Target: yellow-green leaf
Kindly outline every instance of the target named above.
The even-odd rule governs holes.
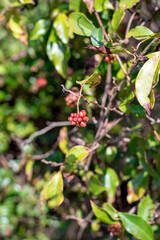
[[[101,77],[98,71],[95,71],[92,75],[85,79],[81,81],[76,81],[77,83],[81,85],[88,84],[92,87],[98,85],[101,81]]]
[[[153,33],[154,34],[151,30],[146,27],[142,26],[136,26],[136,27],[131,29],[128,33],[126,37],[127,38],[133,37],[137,39],[142,39],[150,37]]]
[[[63,202],[64,198],[62,191],[63,191],[63,181],[61,172],[60,171],[56,173],[55,173],[49,182],[45,185],[44,189],[45,193],[45,199],[47,202],[47,203],[50,208],[54,208],[58,206]]]
[[[94,203],[93,202],[92,200],[91,202],[91,206],[94,213],[97,218],[103,222],[107,224],[115,224],[117,221],[111,218],[111,217],[107,212],[106,210],[99,207]]]
[[[144,107],[148,114],[150,114],[152,105],[151,106],[151,101],[149,97],[149,93],[150,94],[154,84],[155,83],[157,84],[160,66],[160,56],[158,55],[159,56],[150,59],[144,64],[140,70],[136,79],[135,86],[136,93],[137,99],[142,106]]]
[[[76,146],[71,148],[66,156],[65,162],[66,161],[68,163],[73,163],[75,162],[84,160],[91,152],[91,150],[87,147],[79,145]]]
[[[64,44],[67,44],[69,39],[69,33],[68,33],[69,31],[66,23],[67,21],[67,17],[64,13],[60,13],[56,18],[53,24],[53,25],[55,29],[57,34],[61,40]]]
[[[59,136],[59,140],[58,138],[59,143],[59,147],[61,151],[65,154],[69,153],[68,152],[68,140],[67,129],[68,128],[64,127],[60,129]]]

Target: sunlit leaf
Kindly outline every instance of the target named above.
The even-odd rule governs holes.
[[[103,222],[107,224],[114,224],[118,221],[112,219],[105,209],[103,209],[99,207],[94,203],[93,202],[92,200],[91,202],[91,206],[94,213],[97,218]]]
[[[64,13],[60,13],[55,20],[53,24],[53,25],[55,29],[57,34],[61,40],[64,44],[68,43],[69,37],[68,31],[69,31],[66,23],[67,21],[67,17]]]
[[[31,35],[30,40],[35,40],[40,38],[40,37],[45,35],[49,29],[50,25],[51,22],[49,21],[51,20],[41,19],[37,21],[35,26],[33,30]]]
[[[108,0],[95,0],[94,3],[94,7],[97,12],[100,12],[106,9],[114,9],[114,8],[110,1]]]
[[[83,36],[91,36],[92,31],[95,27],[89,19],[82,13],[78,12],[74,12],[69,15],[68,27],[75,33]]]
[[[108,194],[108,202],[111,203],[114,201],[115,194],[118,186],[119,184],[119,180],[117,174],[114,169],[110,168],[107,168],[103,177],[103,183],[106,188],[106,190]]]
[[[115,32],[116,32],[125,14],[124,10],[120,8],[117,8],[114,13],[112,19],[112,27]]]
[[[79,145],[76,146],[71,148],[66,156],[65,162],[66,161],[68,163],[73,163],[75,162],[84,160],[91,152],[91,150],[87,147]]]
[[[138,100],[140,104],[144,107],[148,114],[150,114],[151,110],[151,101],[149,97],[149,93],[150,94],[153,87],[154,82],[158,83],[157,82],[158,80],[157,76],[160,68],[160,60],[159,56],[150,59],[144,64],[140,70],[136,79],[135,85],[136,95]]]
[[[106,203],[103,204],[103,210],[104,208],[113,220],[119,220],[120,219],[118,213],[118,212],[113,206],[106,202]]]
[[[88,84],[92,87],[98,85],[101,81],[101,77],[98,71],[95,71],[92,75],[84,80],[80,81],[76,81],[77,83],[81,85]]]
[[[70,56],[68,48],[63,43],[58,40],[53,29],[52,30],[49,37],[47,44],[46,51],[47,49],[47,54],[50,60],[51,61],[52,61],[57,71],[61,76],[65,78],[66,77],[68,64],[67,65]]]
[[[102,27],[100,28],[96,28],[92,30],[91,37],[91,41],[93,46],[97,46],[98,47],[104,45],[104,40],[103,31]]]
[[[149,36],[153,34],[153,32],[151,30],[146,27],[142,26],[136,26],[136,27],[131,29],[128,33],[126,37],[127,38],[133,37],[137,39],[143,39],[149,37],[151,37]]]
[[[155,208],[155,206],[152,200],[149,196],[145,196],[147,197],[144,197],[140,203],[138,205],[138,216],[142,217],[144,220],[148,221],[152,216],[154,212]]]
[[[64,198],[62,191],[63,191],[63,181],[61,172],[60,171],[56,173],[55,173],[51,179],[47,184],[46,186],[45,184],[45,200],[46,200],[48,205],[50,208],[54,208],[58,206],[63,202]]]
[[[59,143],[59,147],[61,151],[65,154],[69,153],[68,152],[68,145],[67,147],[68,143],[68,140],[67,129],[68,128],[64,127],[60,129],[58,141]]]
[[[28,160],[26,165],[25,168],[25,173],[27,177],[27,180],[30,181],[32,179],[33,169],[34,160]]]
[[[154,240],[154,235],[151,226],[144,220],[141,217],[131,214],[119,212],[119,215],[122,221],[123,225],[127,232],[128,232],[134,236],[138,239],[143,240]]]
[[[79,11],[80,9],[81,0],[69,0],[69,10]]]
[[[148,181],[148,176],[147,172],[141,172],[136,175],[128,182],[127,187],[128,194],[127,196],[127,200],[129,204],[133,203],[133,202],[137,201],[141,198],[142,198],[145,193],[147,187]]]
[[[141,0],[120,0],[119,7],[123,9],[126,9],[134,7],[132,6],[134,5],[140,1]]]

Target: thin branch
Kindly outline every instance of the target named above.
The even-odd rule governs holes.
[[[71,123],[68,121],[62,121],[60,122],[54,122],[52,123],[48,126],[38,131],[37,131],[30,135],[28,139],[24,140],[21,144],[23,145],[31,143],[35,138],[46,133],[56,127],[69,126],[71,126]]]
[[[159,143],[160,143],[160,137],[157,132],[152,125],[149,119],[147,118],[146,117],[146,121],[149,125],[153,132]]]
[[[136,15],[136,11],[134,12],[133,13],[130,18],[128,22],[125,34],[125,39],[129,31],[133,20],[135,15]]]
[[[89,104],[93,104],[100,108],[105,109],[103,110],[107,110],[113,111],[119,114],[119,115],[123,115],[123,112],[122,112],[115,108],[110,108],[108,109],[108,108],[101,105],[96,101],[98,100],[93,101],[89,100],[82,95],[80,95],[81,98],[89,105]],[[64,85],[60,85],[62,86],[62,90],[63,92],[67,92],[72,94],[77,97],[79,97],[79,95],[76,94],[72,91],[65,88]]]
[[[108,35],[107,32],[106,32],[102,22],[97,11],[94,11],[95,15],[100,26],[101,28],[102,26],[103,32],[107,42],[111,41],[110,40]]]

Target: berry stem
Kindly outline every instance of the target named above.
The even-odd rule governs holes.
[[[82,96],[82,91],[85,84],[87,80],[86,81],[85,80],[81,86],[79,93],[79,96],[77,102],[77,114],[79,114],[79,108],[80,100]]]

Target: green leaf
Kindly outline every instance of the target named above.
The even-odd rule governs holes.
[[[120,219],[118,213],[118,212],[113,206],[108,203],[104,203],[103,206],[103,210],[104,208],[113,220],[117,220],[118,221]]]
[[[101,77],[98,71],[95,71],[93,74],[84,80],[80,81],[77,81],[75,82],[81,85],[88,84],[92,87],[98,85],[101,81]]]
[[[31,35],[30,40],[35,40],[41,37],[42,36],[44,36],[47,32],[49,30],[50,24],[51,23],[50,20],[41,19],[38,21],[37,22],[33,30]]]
[[[137,154],[139,160],[141,164],[141,165],[145,171],[147,171],[152,177],[157,178],[159,179],[160,177],[153,167],[149,164],[146,153],[145,151],[141,150],[142,151],[138,151]]]
[[[103,222],[107,224],[114,224],[118,221],[113,220],[107,212],[106,210],[99,207],[91,201],[91,206],[94,213],[97,218]]]
[[[130,112],[130,108],[129,103],[133,98],[134,100],[134,94],[131,90],[126,96],[120,103],[119,108],[121,111],[126,113]]]
[[[68,128],[65,127],[61,128],[61,129],[59,133],[59,139],[58,137],[59,146],[60,150],[65,154],[69,153],[68,152],[68,140],[67,129]]]
[[[66,156],[65,161],[68,163],[73,163],[75,162],[84,160],[91,152],[91,150],[87,147],[79,145],[76,146],[71,148]]]
[[[99,47],[103,45],[104,45],[104,38],[103,31],[102,27],[100,28],[96,28],[92,30],[91,37],[91,41],[93,46]]]
[[[117,174],[114,169],[110,168],[107,168],[103,177],[103,183],[106,188],[106,190],[108,194],[108,202],[111,203],[114,201],[115,194],[118,186],[119,184],[119,180]]]
[[[128,232],[134,236],[138,239],[143,240],[154,240],[154,235],[151,226],[144,220],[141,217],[134,215],[126,213],[119,212],[119,215],[126,230]]]
[[[143,107],[144,107],[148,114],[150,114],[151,108],[151,101],[149,97],[148,97],[153,87],[153,83],[158,81],[157,76],[157,72],[159,71],[160,67],[160,60],[159,56],[150,59],[143,65],[138,74],[136,79],[135,86],[136,93],[137,99],[142,106]]]
[[[128,193],[127,198],[128,203],[130,204],[134,202],[140,200],[138,199],[142,198],[145,193],[148,183],[148,178],[149,180],[148,173],[143,171],[144,172],[141,172],[136,175],[129,181],[127,185],[127,189]]]
[[[140,0],[120,0],[120,2],[119,7],[123,9],[125,9],[132,8],[134,4],[138,3]]]
[[[10,25],[9,26],[13,34],[15,34],[19,35],[23,34],[23,30],[21,25],[20,18],[18,14],[15,15],[11,17],[10,16],[9,23]]]
[[[94,3],[94,7],[97,12],[101,12],[107,9],[114,9],[113,5],[111,4],[109,0],[95,0]]]
[[[131,105],[131,111],[133,114],[134,115],[138,118],[146,118],[146,113],[144,109],[141,105]]]
[[[136,27],[131,29],[128,33],[126,37],[127,38],[133,37],[137,39],[142,39],[150,37],[153,33],[151,30],[146,27],[142,26],[136,26]]]
[[[45,194],[45,200],[46,200],[48,205],[50,208],[54,208],[58,206],[63,202],[64,198],[63,193],[62,195],[63,187],[63,181],[61,172],[60,171],[54,174],[54,175],[44,188]]]
[[[147,197],[144,197],[140,203],[138,205],[138,216],[142,217],[143,219],[147,221],[150,220],[150,219],[152,216],[154,212],[155,208],[155,206],[152,200],[149,196],[145,196]]]
[[[156,51],[158,52],[154,52],[146,55],[146,57],[151,58],[157,57],[160,56],[160,51]]]
[[[113,46],[115,47],[110,47],[110,50],[112,54],[121,53],[127,53],[131,55],[133,55],[131,52],[126,49],[122,48],[124,47],[118,46]]]
[[[106,190],[105,186],[99,181],[101,180],[99,180],[97,175],[93,175],[90,180],[89,185],[89,191],[93,193],[95,195],[97,195],[101,193]]]
[[[47,54],[50,60],[51,61],[52,61],[57,71],[61,76],[65,78],[66,77],[68,65],[67,64],[70,56],[68,48],[61,42],[58,40],[54,31],[54,29],[52,29],[52,30],[49,37],[46,48]]]
[[[27,177],[27,179],[29,182],[32,178],[33,168],[34,160],[28,160],[26,165],[25,168],[25,173]]]
[[[116,32],[125,14],[124,10],[120,8],[117,8],[114,13],[112,19],[112,27],[115,32]]]
[[[114,146],[108,146],[105,151],[105,158],[106,162],[111,163],[115,158],[117,154],[117,148]]]
[[[81,0],[75,0],[77,1],[73,0],[69,0],[69,10],[79,11],[80,9]]]
[[[78,12],[74,12],[69,15],[68,27],[75,33],[83,36],[91,36],[92,31],[95,27],[89,19],[82,13]]]
[[[53,25],[55,29],[57,34],[61,40],[64,44],[67,44],[69,40],[69,33],[68,33],[69,31],[66,23],[67,21],[67,17],[64,13],[60,13],[55,20],[53,24]]]

